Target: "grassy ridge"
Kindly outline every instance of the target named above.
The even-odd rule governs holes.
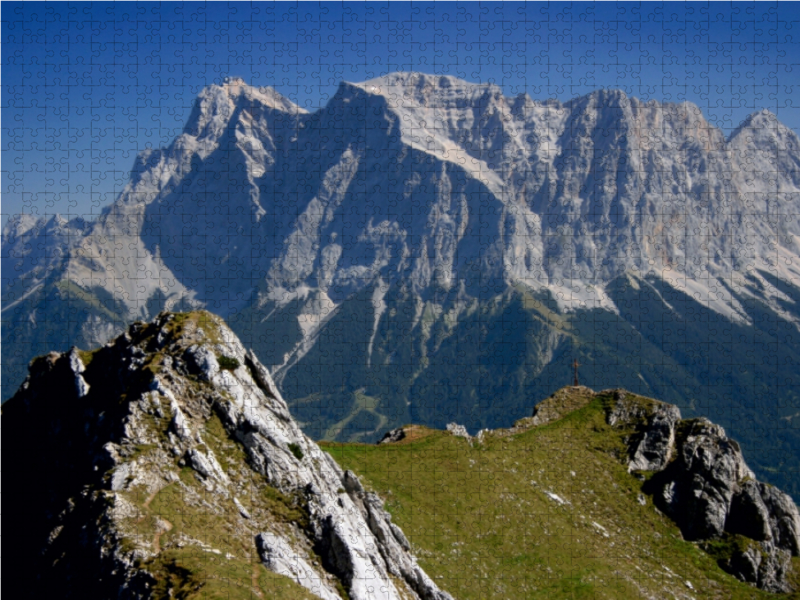
[[[777,597],[740,582],[720,569],[714,559],[696,545],[683,540],[677,527],[655,509],[650,498],[642,493],[642,482],[627,471],[617,458],[624,447],[620,432],[606,425],[602,397],[550,424],[533,428],[527,418],[516,429],[492,431],[481,444],[428,428],[414,428],[414,436],[398,443],[378,446],[326,443],[322,445],[342,466],[358,473],[366,485],[381,495],[395,520],[409,538],[423,568],[443,587],[460,600],[491,598],[597,598],[680,597],[733,599]]]

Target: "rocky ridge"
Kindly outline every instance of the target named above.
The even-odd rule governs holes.
[[[473,439],[457,424],[448,425],[449,434],[482,443],[486,435],[506,437],[557,421],[600,398],[604,405],[607,423],[621,434],[625,450],[621,457],[629,471],[646,480],[643,490],[653,497],[654,504],[679,525],[685,540],[698,542],[710,552],[720,555],[719,566],[738,578],[768,592],[787,593],[795,591],[788,579],[792,556],[800,556],[800,512],[790,496],[770,485],[758,481],[747,465],[737,442],[727,437],[723,428],[703,418],[683,420],[677,406],[629,393],[620,389],[595,392],[584,385],[562,389],[535,406],[532,416],[518,421],[511,429],[482,430]],[[388,433],[380,443],[395,443],[405,438],[404,428],[398,428]]]
[[[550,289],[560,306],[585,305],[612,308],[615,303],[603,288],[621,274],[658,272],[670,285],[701,296],[717,311],[739,321],[749,318],[738,300],[700,276],[743,278],[738,282],[779,310],[782,297],[757,271],[771,268],[780,279],[799,276],[790,258],[798,255],[800,230],[793,220],[776,217],[796,213],[800,189],[800,140],[769,111],[754,112],[729,138],[705,120],[697,105],[643,102],[618,90],[599,90],[565,103],[504,96],[499,87],[420,73],[395,73],[362,83],[343,82],[327,106],[310,115],[271,88],[255,88],[236,78],[201,90],[183,132],[166,148],[145,151],[136,158],[128,185],[96,222],[14,215],[4,233],[4,269],[27,282],[7,296],[18,299],[55,271],[81,286],[105,288],[133,315],[146,316],[148,301],[216,303],[224,316],[256,300],[259,306],[312,296],[333,308],[351,294],[381,280],[407,279],[417,295],[438,288],[475,296],[467,268],[479,264],[487,283],[518,283]],[[255,251],[240,239],[261,232]],[[786,253],[782,262],[771,260],[774,242]],[[350,212],[359,215],[357,233],[346,226]],[[188,225],[180,218],[187,213],[197,217]],[[412,210],[406,214],[392,210],[401,204]],[[749,265],[753,282],[743,277]]]
[[[22,490],[9,504],[19,519],[6,537],[19,543],[19,551],[8,559],[13,571],[24,574],[30,596],[148,598],[169,596],[214,579],[214,575],[191,574],[188,559],[207,552],[230,568],[256,569],[259,563],[297,584],[296,591],[280,597],[299,597],[302,589],[318,598],[364,600],[375,598],[449,600],[417,564],[408,541],[375,494],[364,490],[355,474],[343,470],[298,428],[269,373],[220,319],[205,312],[183,314],[162,313],[152,323],[135,323],[121,336],[94,352],[51,353],[34,361],[24,385],[3,408],[7,442],[18,450],[16,463],[6,471],[6,483]],[[246,591],[263,597],[257,569],[251,582],[237,583]],[[28,484],[30,472],[39,476]]]

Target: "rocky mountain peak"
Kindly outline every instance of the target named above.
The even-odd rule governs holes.
[[[40,219],[30,214],[14,214],[16,215],[11,215],[3,228],[2,234],[4,241],[7,240],[15,239],[31,230],[36,226]]]
[[[616,88],[602,88],[590,92],[567,103],[578,106],[586,104],[596,107],[620,107],[629,105],[633,99],[628,96],[624,91]]]
[[[746,128],[752,128],[767,127],[776,128],[780,122],[779,121],[776,115],[767,109],[762,109],[749,114],[744,120],[734,131],[733,135]]]
[[[8,483],[33,472],[41,476],[11,503],[27,530],[11,534],[21,539],[13,568],[29,575],[29,597],[40,597],[58,589],[58,597],[85,597],[89,576],[99,597],[143,598],[172,596],[178,589],[211,576],[194,558],[208,552],[227,569],[253,571],[253,588],[261,595],[260,570],[285,576],[271,579],[296,591],[280,597],[303,597],[369,599],[378,588],[390,599],[449,600],[417,565],[406,538],[384,509],[381,500],[301,432],[268,372],[218,317],[202,312],[160,315],[150,323],[138,322],[109,344],[91,352],[51,353],[32,362],[28,379],[2,410],[6,427],[21,454],[6,476]]]
[[[729,143],[732,148],[741,149],[747,147],[763,151],[779,151],[798,150],[800,146],[800,140],[795,132],[781,122],[776,115],[767,109],[763,109],[752,113],[729,135]]]
[[[274,111],[291,115],[306,114],[306,110],[298,106],[271,87],[256,87],[248,85],[242,78],[230,77],[224,80],[222,84],[206,86],[198,95],[183,132],[196,138],[207,138],[218,139],[222,134],[222,130],[237,110],[257,115],[261,113]]]
[[[352,85],[372,94],[381,95],[392,101],[394,105],[412,104],[422,107],[431,107],[446,108],[450,105],[485,98],[491,98],[498,100],[503,97],[501,88],[493,84],[476,84],[452,76],[442,75],[434,75],[418,72],[397,72]]]

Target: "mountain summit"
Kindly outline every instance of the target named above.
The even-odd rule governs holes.
[[[688,414],[705,415],[733,431],[752,455],[756,471],[798,494],[800,477],[784,474],[800,462],[798,382],[782,368],[800,359],[800,142],[769,113],[756,113],[728,139],[692,105],[640,101],[617,90],[599,90],[565,103],[504,96],[499,87],[416,73],[396,73],[362,83],[343,83],[324,108],[309,114],[273,90],[231,79],[201,91],[184,130],[169,146],[137,156],[127,187],[96,221],[11,218],[3,235],[3,390],[6,398],[23,379],[27,360],[50,349],[103,344],[135,319],[150,319],[161,311],[207,307],[222,316],[270,370],[304,429],[316,438],[376,440],[385,429],[413,421],[441,427],[456,419],[471,430],[508,425],[508,419],[564,381],[560,373],[573,358],[581,359],[595,387],[622,386],[676,403]]]

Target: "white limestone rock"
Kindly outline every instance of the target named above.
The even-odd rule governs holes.
[[[166,148],[142,151],[121,194],[94,222],[14,215],[3,230],[3,272],[13,274],[3,292],[5,309],[34,298],[49,281],[67,282],[104,308],[86,317],[84,341],[105,343],[125,320],[154,317],[148,306],[208,306],[225,317],[249,308],[266,317],[295,319],[302,333],[273,371],[278,380],[315,346],[320,332],[345,298],[373,286],[374,321],[366,359],[370,364],[381,317],[392,311],[389,292],[407,286],[420,304],[435,290],[463,290],[462,299],[476,298],[474,269],[486,288],[547,290],[564,311],[590,306],[619,312],[606,288],[618,276],[635,282],[649,273],[735,322],[749,323],[741,298],[761,300],[777,314],[785,314],[786,295],[756,272],[759,268],[790,284],[800,276],[800,220],[764,218],[762,215],[800,213],[800,140],[770,112],[756,112],[727,139],[692,103],[643,102],[618,90],[598,90],[565,103],[504,96],[497,86],[468,83],[453,77],[402,72],[361,83],[343,83],[324,108],[311,115],[270,88],[256,88],[240,80],[209,86],[200,92],[182,133]],[[366,115],[388,125],[329,144],[331,131],[361,132]],[[15,323],[47,322],[44,298],[35,310],[22,312]],[[363,171],[404,173],[399,178],[381,178],[364,188]],[[371,215],[353,232],[350,215],[367,204]],[[283,204],[284,191],[307,188],[309,192],[293,198],[290,212]],[[192,214],[194,236],[187,240],[183,219],[162,216]],[[211,209],[206,200],[216,195],[227,198],[225,213]],[[309,164],[319,176],[308,181],[305,170],[283,167]],[[404,207],[424,207],[418,218],[407,219]],[[281,312],[294,301],[303,304],[299,313]],[[238,161],[243,169],[225,169],[228,159]],[[429,163],[422,172],[415,165],[416,157]],[[342,243],[345,230],[355,243]]]
[[[85,367],[78,353],[77,349],[73,347],[68,354],[70,368],[74,374],[75,380],[75,386],[76,392],[79,398],[85,397],[89,393],[90,389],[89,385],[88,385],[81,374],[85,371]]]
[[[323,600],[341,600],[340,596],[334,587],[313,568],[282,536],[268,532],[262,532],[256,538],[256,545],[263,564],[273,572],[289,577]]]

